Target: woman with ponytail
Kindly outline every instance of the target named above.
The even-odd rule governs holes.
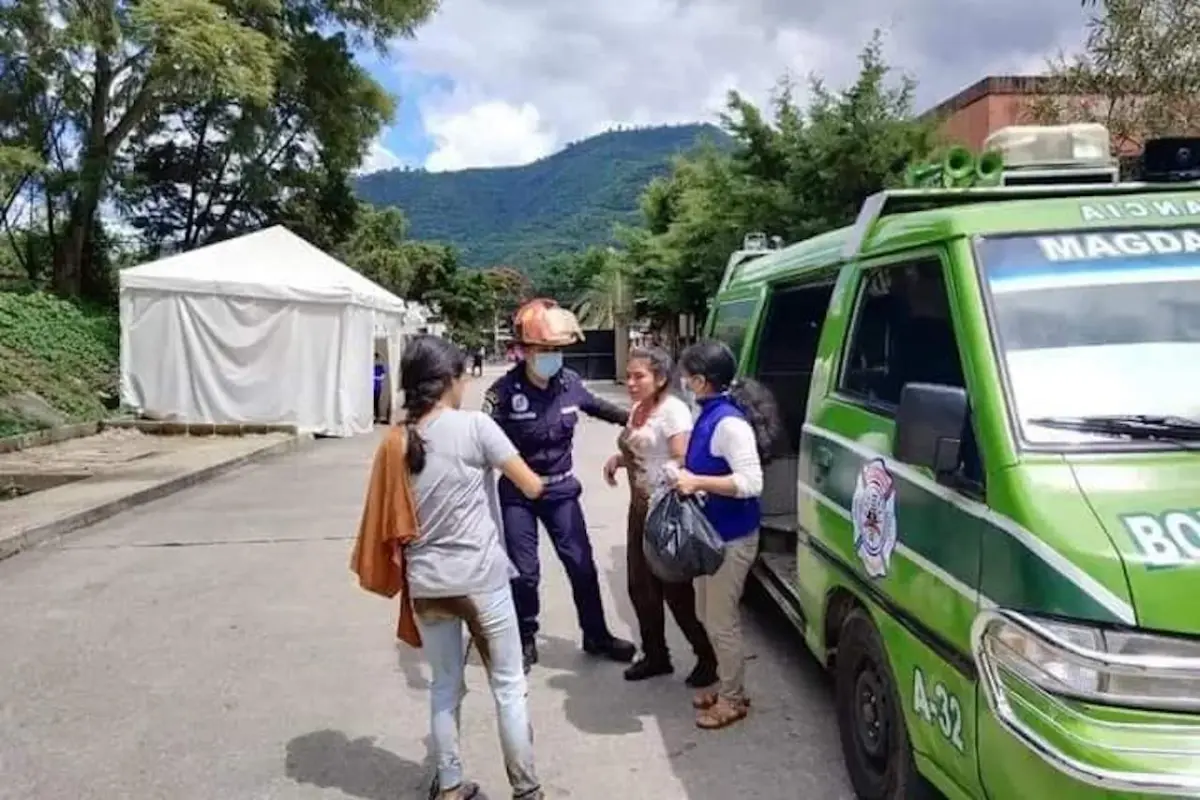
[[[504,474],[530,499],[540,496],[543,486],[496,423],[483,412],[461,410],[467,356],[444,338],[421,335],[408,344],[401,362],[400,384],[404,397],[403,462],[416,513],[418,536],[397,555],[404,568],[422,645],[432,668],[431,724],[438,776],[429,797],[445,800],[476,797],[480,787],[465,781],[459,750],[458,721],[466,657],[464,626],[483,659],[498,712],[502,750],[514,798],[543,798],[534,767],[531,727],[526,702],[527,691],[517,619],[509,583],[513,572],[503,544],[494,492],[494,471]]]
[[[667,485],[669,467],[682,465],[692,424],[691,412],[685,403],[673,393],[677,380],[671,355],[658,347],[635,348],[629,353],[626,385],[633,405],[629,421],[618,438],[619,453],[608,460],[604,470],[606,482],[615,487],[617,470],[625,468],[629,476],[630,498],[627,522],[627,571],[628,591],[638,622],[643,655],[624,671],[626,680],[638,681],[674,672],[665,637],[664,601],[697,656],[696,665],[684,682],[696,688],[712,685],[716,679],[716,657],[706,631],[697,616],[693,583],[666,583],[651,572],[642,548],[650,497],[656,489]]]
[[[749,571],[757,555],[761,515],[760,498],[763,486],[763,463],[769,460],[782,433],[777,407],[769,390],[755,382],[736,379],[737,361],[732,351],[720,341],[703,340],[686,348],[680,359],[682,378],[701,408],[687,447],[683,468],[674,475],[674,487],[684,495],[702,495],[704,514],[725,542],[725,558],[718,572],[696,581],[697,607],[717,654],[717,687],[699,692],[692,703],[697,710],[697,726],[706,729],[720,729],[739,721],[747,715],[750,703],[744,688],[745,660],[739,605]]]

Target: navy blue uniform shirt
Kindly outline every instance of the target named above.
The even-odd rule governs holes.
[[[529,381],[522,362],[491,385],[485,395],[483,410],[497,422],[534,472],[544,476],[557,476],[571,471],[573,466],[572,451],[574,433],[580,412],[614,424],[625,425],[629,411],[592,394],[577,373],[564,367],[543,389]]]

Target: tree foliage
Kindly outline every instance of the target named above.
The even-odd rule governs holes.
[[[1027,111],[1032,121],[1043,124],[1090,121],[1102,123],[1109,129],[1116,152],[1135,150],[1146,137],[1161,135],[1185,135],[1200,132],[1200,36],[1200,0],[1103,0],[1084,3],[1096,9],[1089,15],[1084,49],[1080,54],[1059,56],[1050,63],[1050,74],[1055,80],[1055,92],[1035,99]]]
[[[6,230],[17,224],[10,213],[15,205],[29,218],[22,224],[50,242],[50,283],[59,294],[77,296],[106,283],[102,211],[113,206],[124,214],[151,252],[192,247],[276,221],[340,226],[344,236],[355,210],[348,185],[352,171],[392,110],[392,100],[351,57],[353,43],[381,44],[398,35],[409,35],[432,11],[436,0],[12,0],[0,6],[0,147],[22,149],[43,168],[6,171],[4,186],[16,186],[2,210]],[[24,264],[30,275],[45,271],[41,265]]]
[[[768,115],[744,97],[731,92],[721,124],[736,142],[731,153],[709,147],[694,155],[676,159],[669,176],[652,181],[641,197],[642,224],[622,231],[624,270],[643,311],[663,319],[679,313],[702,314],[722,275],[729,255],[739,248],[746,233],[759,231],[791,243],[852,222],[865,198],[883,188],[900,184],[905,167],[914,159],[926,158],[937,145],[933,125],[913,118],[913,82],[903,76],[893,81],[878,35],[861,51],[859,78],[845,89],[833,90],[817,79],[810,80],[808,104],[800,107],[795,84],[785,81],[778,86]]]

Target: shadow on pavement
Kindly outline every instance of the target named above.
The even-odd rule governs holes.
[[[682,681],[694,662],[668,614],[668,637],[673,646],[674,676],[632,684],[623,682],[620,670],[601,662],[549,678],[548,685],[564,693],[563,710],[570,724],[588,734],[604,736],[638,735],[651,725],[657,728],[672,770],[690,800],[728,800],[735,797],[775,800],[782,796],[831,796],[824,788],[828,770],[840,770],[832,743],[797,740],[781,744],[776,738],[797,738],[797,720],[810,720],[810,724],[823,716],[821,694],[828,690],[827,677],[780,614],[750,596],[743,610],[750,660],[750,689],[756,708],[747,721],[723,731],[702,731],[695,726],[690,693]],[[613,560],[619,566],[606,574],[622,618],[632,620],[633,616],[625,592],[624,547],[614,547]],[[766,662],[784,661],[793,667],[780,676],[765,674],[754,666],[761,650]],[[777,759],[786,753],[796,756],[795,773],[788,775],[786,788],[779,785],[780,766]],[[597,691],[599,684],[612,682],[612,691]]]
[[[399,797],[423,797],[431,771],[427,766],[404,758],[376,746],[370,736],[351,739],[341,731],[323,730],[302,735],[290,740],[286,747],[285,769],[287,777],[298,783],[324,788],[334,788],[351,797],[363,800],[395,800]]]
[[[424,657],[421,651],[413,648],[397,640],[395,644],[398,668],[404,676],[406,684],[410,689],[421,691],[428,691],[431,685],[429,677],[424,666]]]

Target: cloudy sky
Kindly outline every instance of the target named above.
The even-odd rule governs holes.
[[[730,87],[761,101],[781,75],[821,74],[834,87],[854,79],[857,55],[875,27],[883,30],[888,61],[918,79],[921,111],[988,74],[1039,72],[1054,53],[1077,48],[1086,18],[1077,0],[832,0],[443,0],[443,9],[411,41],[397,42],[387,57],[362,56],[373,72],[400,100],[399,113],[364,166],[368,170],[406,165],[445,170],[526,163],[618,123],[637,124],[714,120]]]

